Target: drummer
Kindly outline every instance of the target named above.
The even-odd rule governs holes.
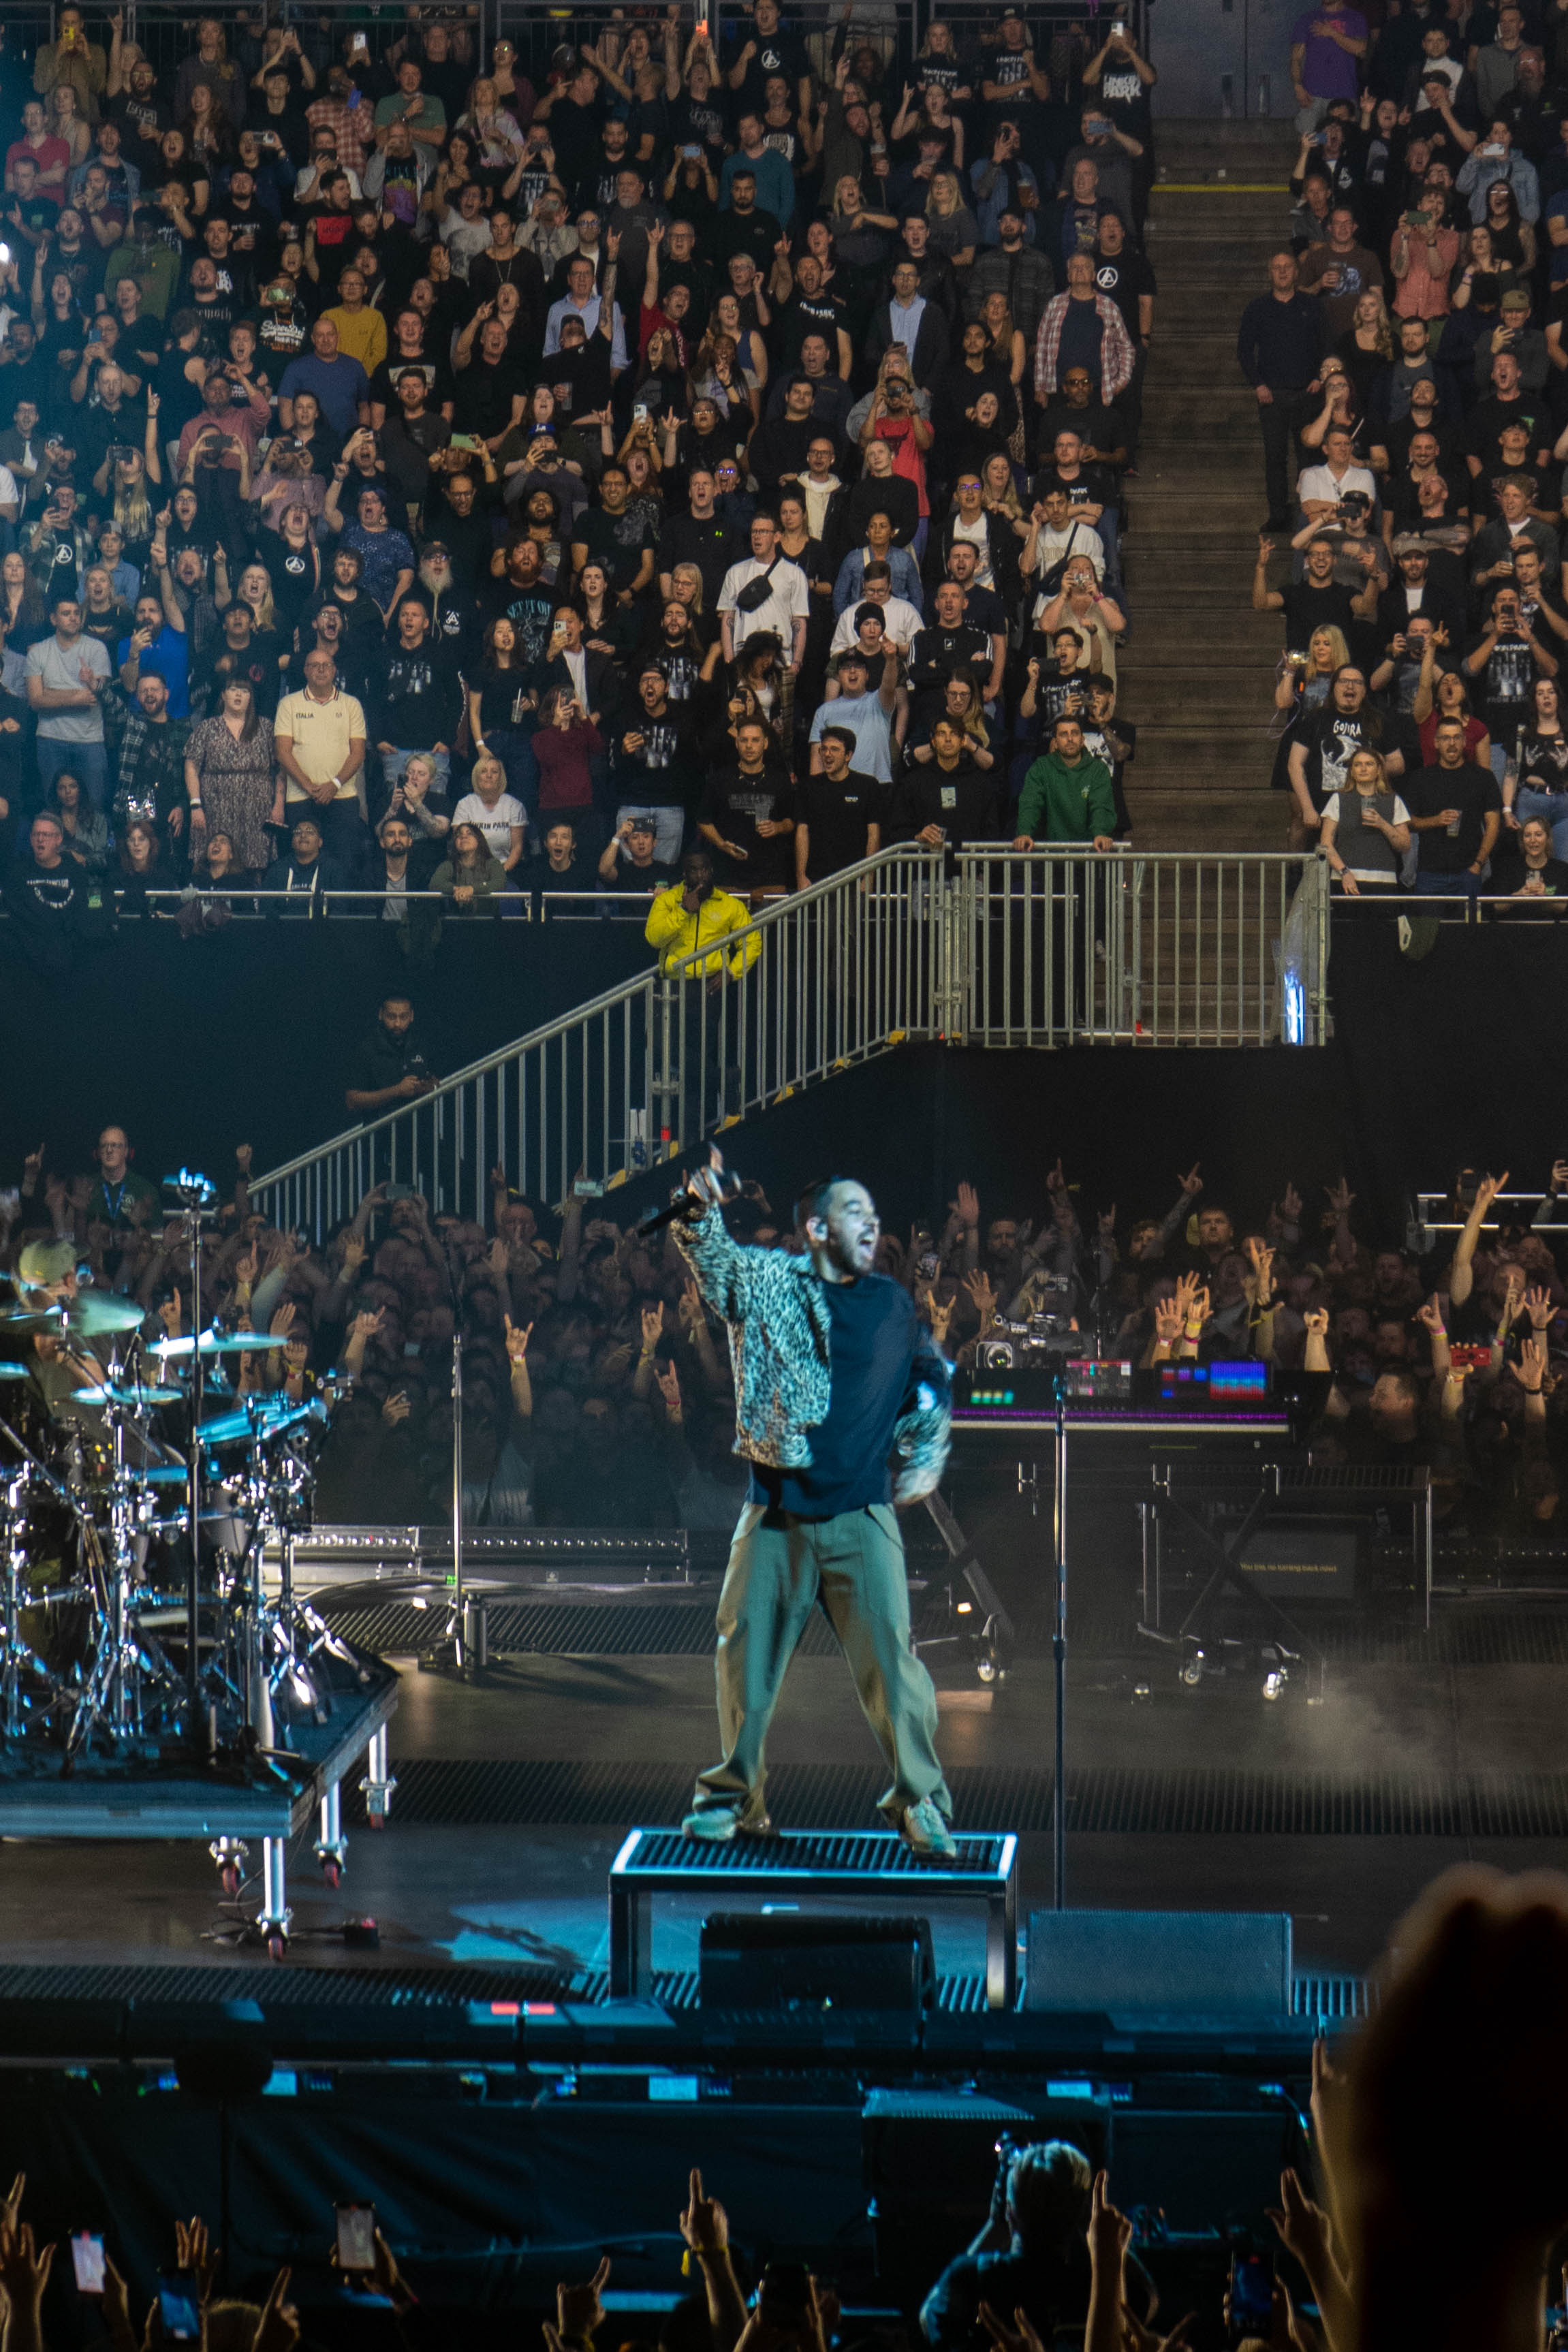
[[[78,1327],[67,1335],[46,1330],[32,1336],[33,1372],[52,1421],[72,1427],[84,1440],[110,1442],[110,1425],[100,1402],[81,1396],[81,1390],[101,1388],[112,1374],[112,1355],[141,1318],[138,1309],[122,1300],[79,1289],[75,1249],[71,1242],[57,1239],[26,1243],[18,1256],[16,1276],[17,1309],[32,1316],[62,1306],[85,1318],[99,1320],[98,1330]],[[126,1460],[142,1465],[176,1459],[143,1420],[125,1431]]]
[[[80,1418],[79,1407],[67,1416],[60,1412],[78,1388],[103,1381],[106,1369],[84,1337],[74,1333],[69,1341],[50,1333],[39,1333],[33,1338],[34,1373],[53,1418]],[[26,1243],[19,1254],[16,1272],[17,1307],[27,1314],[75,1301],[79,1294],[76,1251],[71,1242],[58,1239]]]

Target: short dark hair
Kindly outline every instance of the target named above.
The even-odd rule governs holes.
[[[795,1223],[798,1229],[804,1229],[809,1219],[823,1215],[828,1198],[836,1185],[857,1181],[837,1172],[813,1181],[805,1187],[797,1197],[795,1206]]]
[[[854,730],[843,725],[834,724],[824,727],[820,739],[822,745],[831,739],[841,744],[846,751],[847,757],[852,759],[858,747],[858,741]]]

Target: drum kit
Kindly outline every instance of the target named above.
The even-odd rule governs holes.
[[[287,1344],[272,1333],[205,1329],[197,1337],[144,1339],[142,1305],[63,1282],[43,1290],[16,1281],[16,1297],[0,1310],[0,1770],[76,1772],[119,1764],[132,1770],[194,1762],[257,1763],[288,1748],[289,1724],[326,1719],[321,1665],[353,1656],[292,1588],[292,1542],[310,1526],[316,1452],[336,1394],[330,1383],[307,1395],[248,1384],[248,1367]],[[277,1590],[265,1589],[261,1564],[268,1543],[282,1563]]]

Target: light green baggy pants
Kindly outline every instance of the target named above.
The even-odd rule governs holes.
[[[694,1811],[733,1811],[745,1828],[764,1821],[765,1740],[787,1668],[819,1597],[849,1664],[862,1707],[888,1762],[893,1780],[879,1801],[881,1811],[897,1826],[905,1809],[929,1797],[946,1819],[952,1807],[935,1748],[938,1711],[931,1676],[911,1650],[904,1553],[896,1515],[890,1505],[872,1506],[824,1520],[805,1519],[748,1503],[737,1524],[718,1608],[717,1696],[724,1761],[698,1776]]]

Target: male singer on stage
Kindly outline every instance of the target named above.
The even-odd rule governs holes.
[[[717,1150],[687,1185],[693,1205],[674,1230],[705,1300],[728,1323],[736,1395],[737,1449],[752,1465],[750,1494],[737,1526],[718,1609],[717,1695],[724,1760],[699,1776],[686,1834],[718,1841],[771,1830],[764,1805],[765,1736],[789,1663],[819,1597],[850,1665],[862,1706],[892,1772],[879,1809],[918,1854],[952,1855],[950,1797],[936,1753],[937,1704],[930,1675],[911,1650],[903,1547],[893,1505],[915,1501],[936,1489],[949,1450],[951,1412],[949,1370],[903,1286],[873,1270],[881,1230],[875,1204],[858,1181],[837,1175],[811,1185],[795,1206],[810,1255],[737,1245],[722,1223],[722,1165]]]

